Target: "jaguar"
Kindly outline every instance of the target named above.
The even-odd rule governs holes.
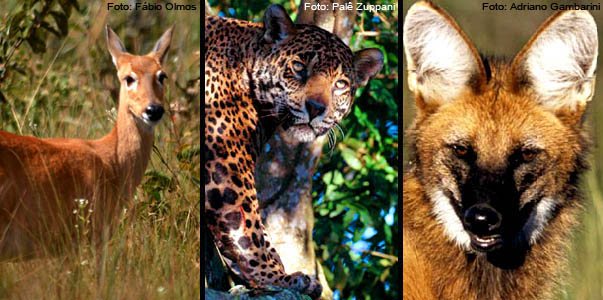
[[[205,146],[205,219],[213,239],[230,270],[252,288],[263,289],[274,286],[296,290],[315,299],[321,295],[322,287],[316,278],[299,272],[287,273],[276,250],[271,244],[261,220],[254,176],[255,165],[262,146],[281,126],[289,135],[302,142],[309,142],[329,132],[350,112],[356,90],[379,72],[383,65],[383,54],[378,48],[364,49],[355,53],[335,35],[314,25],[294,24],[282,6],[273,4],[265,12],[262,23],[210,16],[205,17]]]

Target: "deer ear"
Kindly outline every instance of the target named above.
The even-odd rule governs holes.
[[[123,44],[119,38],[110,27],[107,23],[106,28],[106,33],[108,49],[112,57],[112,61],[117,68],[118,57],[120,57],[123,53],[127,53],[127,52]]]
[[[587,103],[592,99],[595,86],[595,74],[598,52],[598,45],[597,28],[593,18],[588,11],[576,10],[558,12],[549,18],[532,37],[528,43],[515,58],[512,65],[513,74],[516,74],[515,83],[518,87],[527,87],[534,95],[539,104],[557,114],[573,114],[574,119],[580,117]]]
[[[167,53],[171,44],[172,34],[175,24],[174,24],[164,33],[156,43],[151,53],[154,56],[163,64],[167,56]]]
[[[465,90],[482,86],[487,80],[486,72],[478,52],[454,20],[444,11],[429,2],[418,2],[411,7],[406,16],[403,29],[403,38],[405,55],[407,60],[408,78],[409,89],[414,93],[418,108],[422,109],[426,106],[438,106],[454,100]]]

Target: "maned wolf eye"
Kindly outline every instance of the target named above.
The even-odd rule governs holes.
[[[469,153],[469,151],[468,147],[460,145],[452,145],[452,147],[457,157],[462,158],[466,157]]]
[[[537,153],[537,150],[531,149],[525,149],[521,151],[521,155],[523,162],[528,162],[532,161],[535,157]]]

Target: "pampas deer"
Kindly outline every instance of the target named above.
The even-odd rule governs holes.
[[[117,75],[121,84],[118,111],[115,126],[109,134],[97,140],[89,140],[62,138],[39,138],[0,131],[0,257],[28,256],[38,254],[60,242],[59,238],[72,236],[75,225],[75,217],[72,212],[77,208],[77,201],[88,202],[86,209],[91,209],[92,233],[98,237],[107,230],[125,203],[130,200],[143,175],[149,161],[154,137],[154,129],[164,114],[163,102],[165,81],[167,77],[162,67],[171,42],[173,26],[166,31],[157,42],[151,52],[143,56],[129,54],[119,39],[107,24],[106,28],[108,49],[117,70]]]

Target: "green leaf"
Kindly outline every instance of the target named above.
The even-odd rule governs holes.
[[[333,184],[338,185],[340,185],[344,183],[344,179],[342,174],[338,169],[337,171],[336,169],[335,174],[333,181]]]
[[[69,1],[79,12],[80,8],[79,5],[77,1],[78,0],[69,0]]]
[[[354,138],[347,138],[345,142],[346,145],[355,150],[358,150],[362,148],[365,148],[365,142]]]
[[[388,277],[390,274],[390,270],[388,267],[387,270],[386,268],[380,276],[379,275],[379,280],[382,282],[386,281]]]
[[[49,12],[55,21],[62,35],[62,36],[66,36],[68,33],[68,16],[59,12],[51,11],[53,12]]]
[[[24,18],[25,16],[25,11],[22,10],[20,11],[14,15],[10,23],[10,27],[11,31],[17,28],[18,28],[19,25]],[[13,36],[15,34],[13,33],[9,33],[9,37]]]
[[[44,21],[43,20],[40,24],[41,27],[52,33],[56,36],[60,38],[61,36],[62,38],[62,34],[56,30],[48,23]]]
[[[177,153],[177,157],[179,162],[183,162],[192,160],[195,156],[200,156],[200,151],[201,153],[200,147],[197,145],[189,147],[184,147],[182,150]]]
[[[76,6],[77,6],[77,1],[65,0],[58,0],[59,4],[67,17],[69,17],[71,12],[71,8],[73,4],[74,1]]]
[[[391,243],[392,234],[391,227],[387,225],[386,224],[383,228],[383,229],[385,236],[385,240],[387,244]]]
[[[389,174],[385,176],[385,178],[388,182],[392,183],[396,181],[397,177],[397,176],[393,174]]]
[[[356,170],[360,170],[363,166],[361,161],[360,161],[356,155],[356,152],[348,148],[346,148],[342,150],[342,156],[345,161],[352,169]]]
[[[336,199],[335,196],[334,192],[338,189],[338,185],[328,184],[325,191],[325,199],[330,200]]]
[[[362,111],[358,106],[354,106],[354,115],[357,119],[359,123],[364,124],[367,122],[367,114]]]
[[[346,207],[345,206],[336,204],[335,209],[329,213],[329,217],[332,218],[337,216],[343,212]]]
[[[357,213],[355,209],[349,209],[345,214],[343,220],[342,225],[346,227],[352,222],[356,214]]]
[[[30,29],[31,31],[31,26],[27,26],[21,33],[21,38],[26,39],[29,37]]]
[[[329,214],[329,209],[325,208],[320,208],[318,212],[319,212],[319,215],[323,216],[327,216],[325,215]]]
[[[145,190],[149,191],[152,190],[172,190],[175,186],[174,179],[156,170],[151,170],[146,172],[144,176],[146,180],[143,186]]]
[[[362,235],[363,234],[365,230],[358,230],[354,232],[352,240],[353,242],[357,242],[361,239]]]
[[[369,212],[368,209],[364,208],[363,209],[358,211],[361,222],[366,226],[373,226],[373,222]]]
[[[46,46],[43,40],[39,31],[37,31],[27,39],[28,44],[29,44],[34,52],[35,53],[40,54],[45,52],[46,50]]]
[[[330,172],[325,173],[322,177],[324,183],[329,184],[331,183],[333,177],[333,173],[332,171]]]

